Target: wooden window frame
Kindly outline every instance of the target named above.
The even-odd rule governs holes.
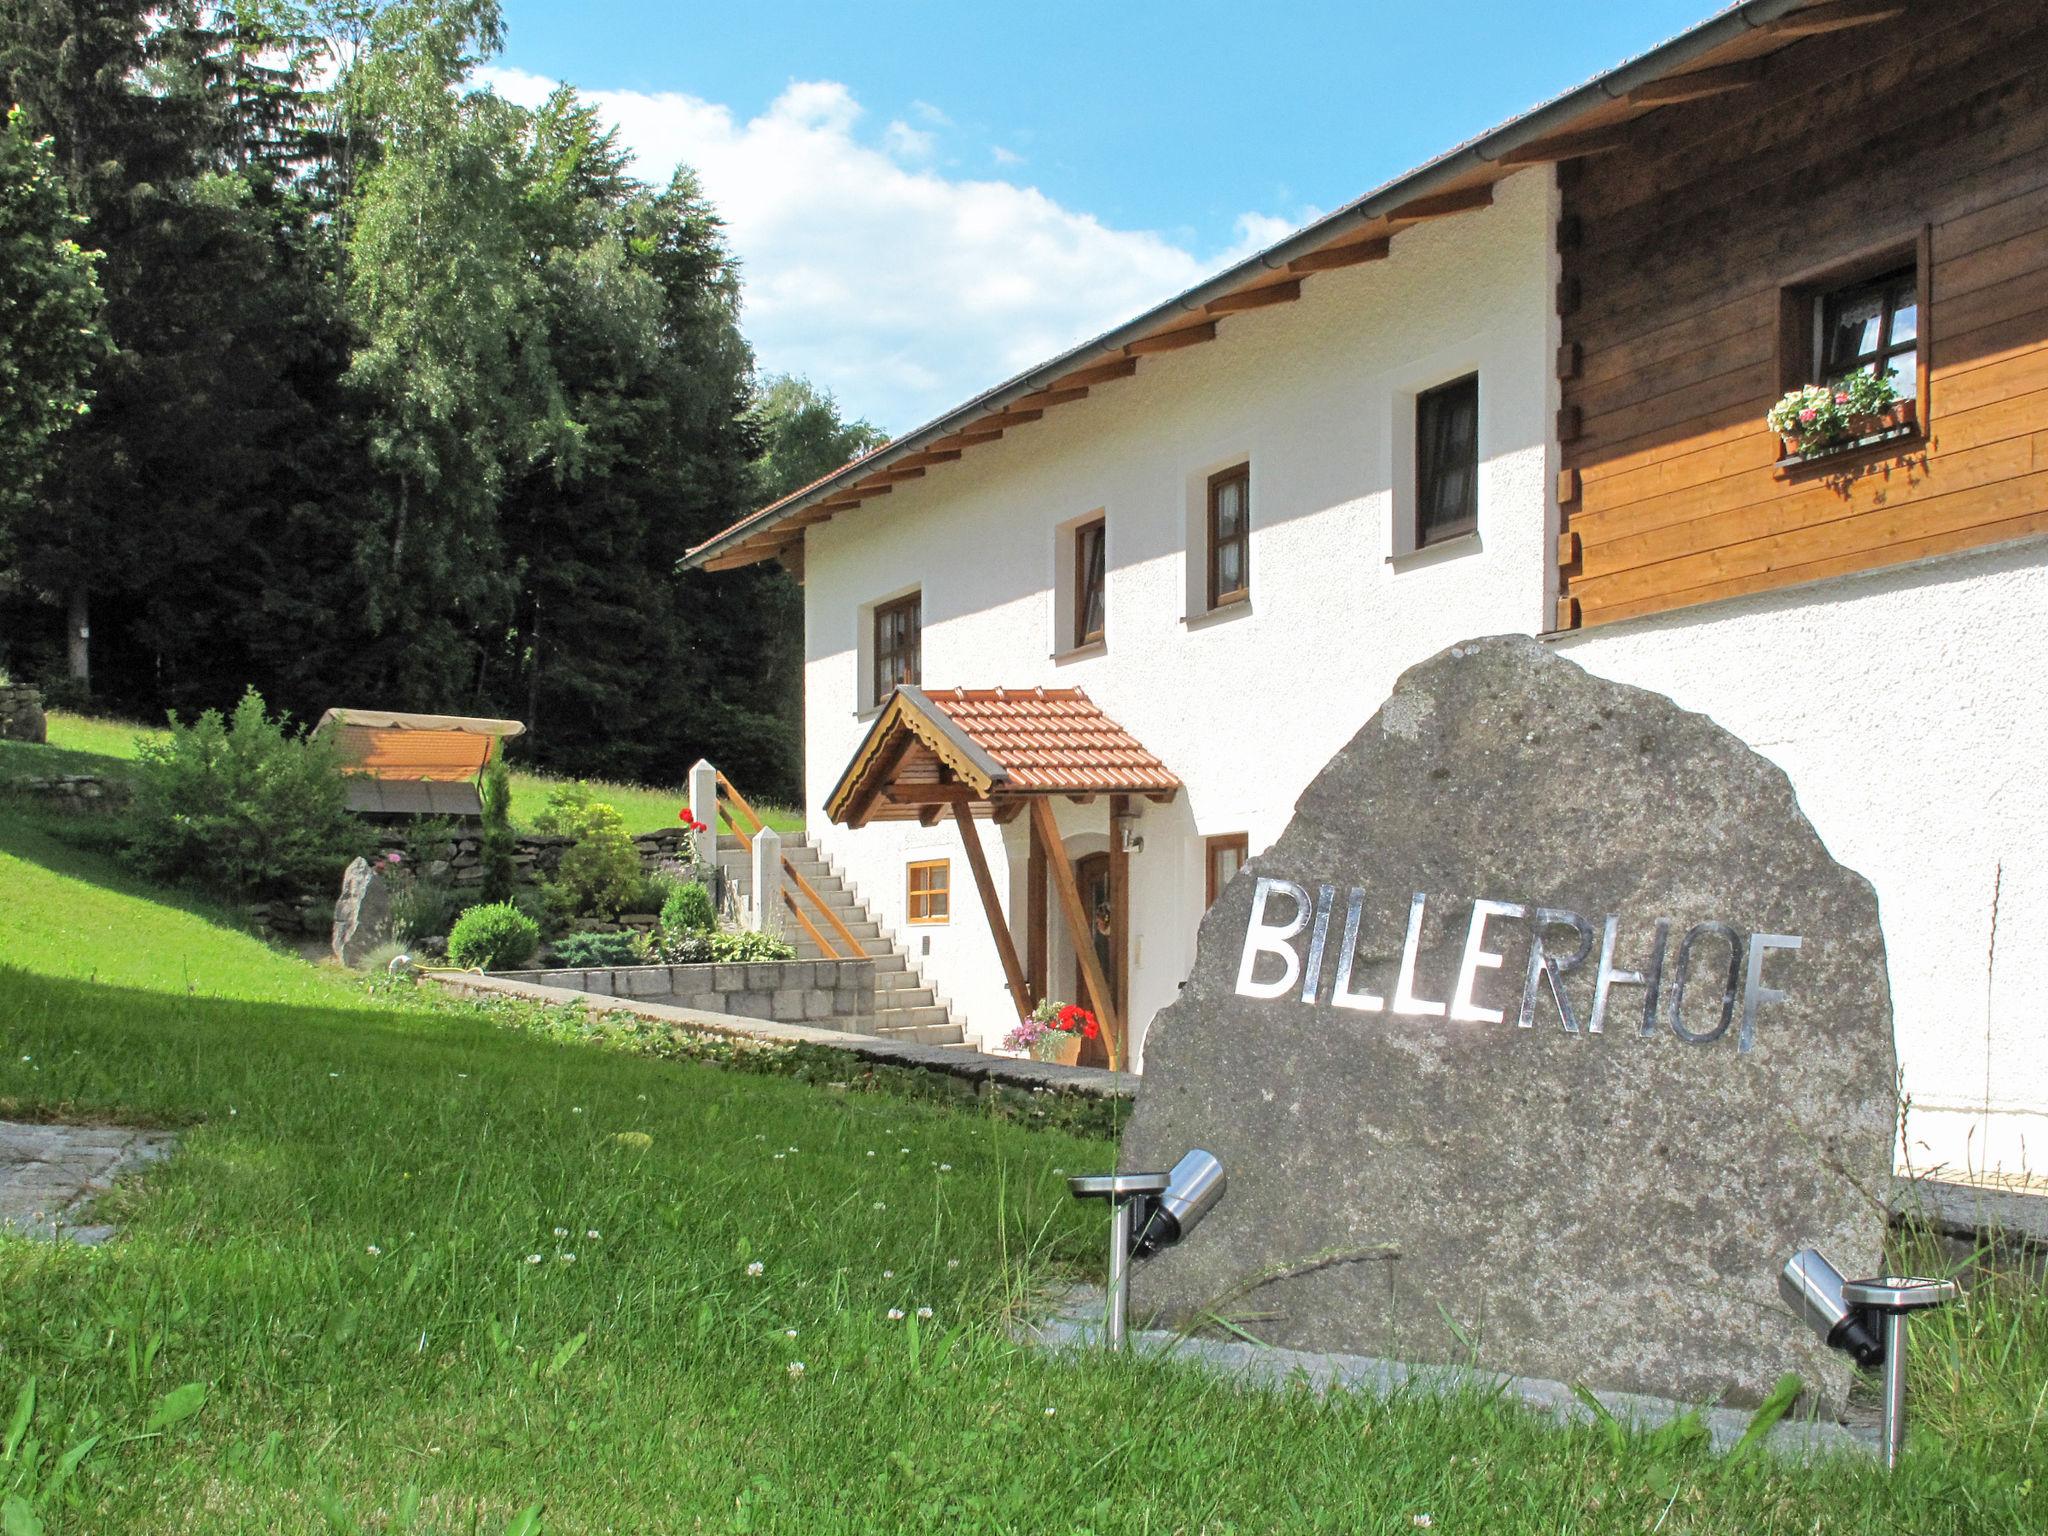
[[[1250,491],[1250,467],[1249,460],[1210,475],[1207,481],[1205,521],[1206,541],[1206,579],[1207,609],[1212,611],[1249,601]],[[1231,542],[1239,546],[1240,585],[1227,590],[1219,588],[1221,542],[1218,536],[1219,489],[1230,484],[1240,485],[1240,532]]]
[[[1916,309],[1914,420],[1911,427],[1853,446],[1817,456],[1814,461],[1838,465],[1844,456],[1854,457],[1857,452],[1896,452],[1900,444],[1927,440],[1931,413],[1930,371],[1932,347],[1932,225],[1924,224],[1910,239],[1895,239],[1819,269],[1803,273],[1780,288],[1778,336],[1779,392],[1783,393],[1812,383],[1827,382],[1820,378],[1824,341],[1820,330],[1824,305],[1827,298],[1910,266],[1915,272]],[[1807,461],[1793,458],[1787,466]]]
[[[1479,440],[1480,372],[1476,369],[1416,392],[1414,412],[1414,466],[1413,551],[1421,551],[1476,533],[1478,525],[1480,446]],[[1425,480],[1429,457],[1425,449],[1426,402],[1435,397],[1470,385],[1473,399],[1472,455],[1467,514],[1454,522],[1431,529],[1426,522],[1426,511],[1436,499],[1425,492]]]
[[[1103,642],[1106,638],[1107,599],[1106,514],[1098,514],[1075,525],[1072,532],[1073,553],[1072,620],[1071,645],[1076,650]],[[1087,626],[1090,586],[1088,544],[1091,534],[1099,539],[1102,558],[1100,585],[1102,597],[1102,625],[1091,630]]]
[[[1248,833],[1233,833],[1205,837],[1204,846],[1206,893],[1205,911],[1214,905],[1221,893],[1222,885],[1217,878],[1217,856],[1221,853],[1234,850],[1238,856],[1238,866],[1240,870],[1248,859]]]
[[[878,707],[886,702],[898,683],[916,686],[921,680],[921,595],[920,591],[874,605],[871,616],[871,706]],[[886,621],[907,611],[912,617],[908,641],[900,648],[884,650],[883,640]],[[893,664],[907,656],[907,663],[900,668],[905,675],[885,678],[885,673],[899,670]]]
[[[906,923],[916,926],[944,925],[950,922],[950,859],[913,860],[906,865],[905,877],[906,905]],[[939,881],[920,889],[917,882],[918,873],[939,871]],[[936,901],[937,911],[932,910]]]

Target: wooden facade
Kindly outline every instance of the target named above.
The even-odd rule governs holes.
[[[1560,560],[1559,628],[1583,627],[2048,532],[2048,10],[2034,0],[1917,0],[1870,24],[1795,39],[1694,100],[1678,100],[1630,124],[1612,147],[1561,163]],[[1908,433],[1793,464],[1764,416],[1783,390],[1814,377],[1811,298],[1831,283],[1907,265],[1917,273],[1919,298],[1918,424]]]

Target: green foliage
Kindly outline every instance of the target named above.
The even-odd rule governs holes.
[[[501,755],[495,755],[482,776],[481,795],[483,814],[479,853],[482,875],[480,898],[487,902],[503,902],[512,897],[516,881],[515,837],[510,820],[512,789],[510,772]]]
[[[551,949],[554,964],[570,968],[632,965],[639,962],[640,952],[636,935],[621,933],[575,933],[552,942]]]
[[[721,962],[757,962],[791,960],[796,957],[795,946],[788,941],[766,933],[744,930],[736,932],[717,932],[708,936],[713,960]]]
[[[489,971],[520,969],[532,959],[540,944],[540,928],[534,921],[509,903],[489,903],[470,907],[455,922],[448,936],[448,958],[457,965]]]
[[[73,213],[67,189],[56,169],[48,141],[32,139],[21,110],[15,107],[0,124],[0,566],[5,564],[13,522],[33,506],[33,494],[50,460],[50,438],[87,412],[89,371],[105,350],[101,295],[94,272],[96,257],[79,246],[84,221]]]
[[[716,915],[710,894],[702,884],[692,882],[675,888],[660,910],[660,926],[665,933],[677,934],[688,933],[708,934],[716,928]]]
[[[188,726],[173,718],[167,739],[142,747],[138,757],[134,854],[140,867],[160,879],[193,885],[228,896],[278,895],[331,888],[344,865],[367,841],[361,825],[346,809],[344,778],[328,740],[291,733],[283,716],[271,717],[260,695],[250,689],[228,720],[209,710]]]
[[[558,787],[534,824],[542,834],[573,839],[561,855],[554,882],[566,897],[574,914],[614,918],[642,892],[643,876],[638,851],[618,811],[607,803],[594,800],[588,787],[574,784]]]

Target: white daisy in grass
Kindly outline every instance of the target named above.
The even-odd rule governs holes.
[[[938,1168],[940,1172],[952,1171],[952,1165],[949,1163],[939,1163]]]
[[[1052,1407],[1048,1407],[1044,1409],[1044,1416],[1050,1418],[1055,1416],[1056,1410]]]
[[[566,1238],[569,1234],[569,1229],[562,1226],[556,1226],[553,1230],[553,1236],[557,1238]]]
[[[886,1211],[887,1207],[885,1202],[879,1201],[874,1202],[873,1209],[877,1211]]]
[[[750,1277],[760,1278],[765,1272],[764,1262],[756,1260],[749,1263],[746,1267],[745,1273]]]
[[[599,1239],[601,1234],[598,1229],[587,1229],[584,1235],[586,1239],[594,1241]]]
[[[798,1330],[791,1328],[785,1330],[785,1337],[793,1339],[798,1337]]]
[[[800,1379],[805,1373],[806,1367],[802,1361],[791,1361],[787,1368],[788,1375],[793,1379]]]
[[[905,1317],[905,1313],[899,1308],[890,1308],[886,1315],[889,1321],[900,1321]]]
[[[382,1252],[381,1248],[377,1244],[366,1245],[366,1252],[368,1256],[375,1257],[380,1256]]]
[[[882,1276],[886,1279],[893,1279],[895,1276],[893,1269],[885,1269]]]
[[[948,1258],[946,1267],[950,1270],[959,1268],[961,1261],[957,1258]]]
[[[538,1253],[528,1254],[524,1262],[532,1266],[539,1266],[543,1261],[542,1255]]]
[[[572,1264],[576,1262],[576,1255],[572,1252],[566,1252],[558,1256],[558,1261],[565,1264]]]
[[[916,1309],[916,1316],[922,1320],[929,1320],[933,1318],[934,1314],[934,1308],[928,1306],[921,1306]]]

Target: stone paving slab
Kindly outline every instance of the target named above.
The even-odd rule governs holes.
[[[741,1017],[512,980],[479,972],[424,970],[425,979],[464,995],[514,997],[542,1003],[580,1006],[593,1013],[619,1012],[707,1035],[780,1044],[810,1044],[841,1050],[864,1060],[943,1073],[974,1082],[989,1081],[1028,1091],[1074,1093],[1103,1098],[1134,1098],[1138,1079],[1136,1074],[983,1054],[969,1049],[921,1045],[807,1025]]]
[[[1367,1356],[1290,1349],[1134,1328],[1127,1333],[1127,1347],[1141,1355],[1179,1360],[1225,1378],[1274,1387],[1304,1381],[1319,1395],[1338,1388],[1386,1397],[1408,1390],[1443,1395],[1462,1390],[1505,1394],[1564,1423],[1592,1423],[1598,1415],[1565,1383],[1464,1367],[1411,1365]],[[1728,1452],[1748,1429],[1752,1415],[1747,1409],[1694,1407],[1646,1394],[1598,1391],[1591,1394],[1615,1418],[1640,1430],[1649,1430],[1697,1411],[1717,1453]],[[1873,1455],[1880,1449],[1876,1430],[1833,1422],[1786,1417],[1780,1420],[1762,1440],[1765,1450],[1790,1460],[1806,1460],[1832,1454]],[[1019,1330],[1022,1341],[1056,1355],[1071,1355],[1096,1347],[1101,1334],[1103,1298],[1099,1290],[1079,1286],[1063,1297],[1050,1315]]]
[[[77,1220],[92,1199],[108,1190],[121,1174],[166,1157],[176,1141],[175,1133],[118,1126],[0,1122],[0,1227],[39,1240],[98,1244],[112,1235],[113,1227]]]
[[[2048,1247],[2048,1194],[2032,1189],[1984,1184],[1967,1184],[1932,1178],[1900,1181],[1893,1199],[1894,1213],[1915,1215],[1949,1236],[1967,1239],[1989,1232],[2040,1247]]]

